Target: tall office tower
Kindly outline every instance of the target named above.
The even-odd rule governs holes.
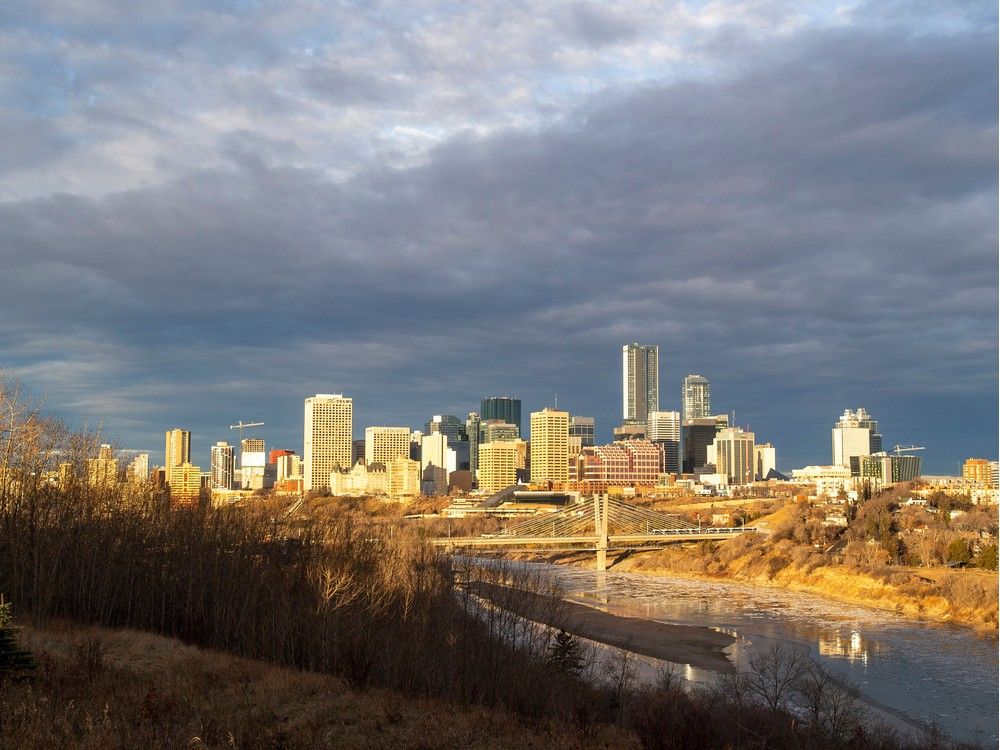
[[[707,465],[709,449],[713,444],[717,433],[726,426],[720,423],[715,417],[708,416],[703,418],[684,420],[681,427],[682,439],[682,472],[687,473],[693,473],[697,468]]]
[[[568,452],[569,420],[568,412],[545,407],[542,411],[530,413],[530,438],[531,482],[553,481],[558,482],[568,481],[569,456]]]
[[[518,438],[523,435],[521,416],[521,401],[517,398],[505,396],[491,396],[481,399],[480,417],[482,421],[493,420],[500,420],[515,425],[518,429]]]
[[[863,455],[871,455],[882,451],[882,435],[878,433],[878,423],[860,406],[855,412],[847,408],[832,429],[832,464],[851,468],[853,476],[858,476],[860,469],[858,458]]]
[[[572,415],[569,421],[569,436],[580,438],[580,447],[587,447],[595,445],[595,419],[592,417]]]
[[[193,465],[188,462],[172,465],[167,471],[166,479],[170,489],[170,507],[193,506],[197,504],[200,496],[201,482],[201,473],[200,466]]]
[[[447,495],[449,473],[457,469],[455,451],[449,447],[449,441],[446,434],[438,432],[422,436],[421,447],[421,475],[423,492],[428,495]]]
[[[517,483],[517,473],[519,458],[519,447],[515,441],[494,441],[480,446],[479,476],[479,489],[483,490],[492,494]]]
[[[516,425],[499,420],[491,420],[481,421],[480,430],[480,444],[491,442],[499,440],[504,441],[511,441],[519,438],[519,432]]]
[[[149,479],[149,453],[145,452],[141,452],[136,455],[129,467],[129,480],[136,483],[146,483]]]
[[[658,346],[633,343],[623,346],[623,419],[643,422],[647,419],[648,413],[659,409]]]
[[[646,435],[647,439],[659,445],[663,452],[663,470],[667,473],[680,473],[680,448],[681,426],[680,412],[675,411],[653,411],[648,415]]]
[[[234,485],[235,467],[234,447],[227,442],[219,441],[211,449],[211,489],[233,489]]]
[[[117,480],[118,463],[109,444],[101,444],[97,458],[87,459],[87,478],[89,487],[106,487],[115,484]]]
[[[410,441],[411,431],[409,427],[371,426],[365,429],[364,452],[365,464],[369,466],[375,463],[388,467],[391,462],[400,457],[410,458]]]
[[[440,433],[446,435],[450,445],[465,439],[465,423],[456,416],[448,414],[441,415],[434,415],[425,425],[424,435],[427,435]]]
[[[164,467],[169,478],[169,472],[172,467],[185,463],[190,463],[191,453],[191,435],[190,431],[178,428],[166,430]]]
[[[683,420],[707,418],[711,413],[711,387],[708,379],[698,374],[689,374],[684,378],[682,390],[682,416]]]
[[[304,492],[328,486],[330,473],[336,468],[350,468],[352,453],[353,401],[340,394],[318,394],[305,399],[303,474]]]
[[[739,427],[721,429],[715,438],[714,445],[716,456],[716,473],[726,476],[728,484],[737,485],[743,485],[750,484],[754,481],[755,469],[754,433],[744,431]]]
[[[469,412],[466,419],[465,432],[469,447],[469,470],[475,480],[478,468],[478,451],[480,439],[481,420],[479,414],[475,412]]]
[[[776,471],[776,452],[774,446],[770,443],[754,445],[755,463],[755,476],[761,480],[765,480],[771,471]]]

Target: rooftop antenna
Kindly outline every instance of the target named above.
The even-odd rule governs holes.
[[[558,395],[556,392],[554,395],[554,405],[556,410],[558,410]]]

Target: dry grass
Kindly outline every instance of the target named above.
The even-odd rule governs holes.
[[[579,747],[585,739],[575,728],[549,721],[531,725],[508,713],[478,707],[462,708],[438,700],[410,698],[378,688],[358,693],[333,676],[298,671],[181,644],[178,640],[136,631],[76,627],[64,624],[39,629],[25,628],[23,642],[35,652],[40,666],[34,679],[0,685],[0,746],[30,749],[54,748],[292,748],[470,748]],[[639,747],[635,735],[623,729],[605,725],[588,727],[588,742],[603,747]]]

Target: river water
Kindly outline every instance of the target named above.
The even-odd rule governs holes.
[[[543,570],[557,579],[569,599],[595,606],[615,614],[680,624],[706,626],[735,635],[738,640],[726,651],[737,668],[746,668],[750,655],[778,643],[803,649],[829,672],[842,675],[858,685],[870,703],[900,718],[892,723],[928,724],[933,721],[952,738],[996,747],[998,742],[998,655],[996,639],[984,639],[966,629],[905,619],[889,612],[843,604],[807,594],[728,583],[611,572],[604,573],[565,566],[529,563],[530,568]],[[713,676],[687,668],[687,677],[696,682],[708,682]]]

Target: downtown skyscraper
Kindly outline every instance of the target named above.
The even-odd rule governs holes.
[[[684,378],[682,390],[682,417],[684,421],[711,417],[711,387],[708,379],[698,374],[689,374]]]
[[[628,421],[646,422],[649,412],[659,411],[659,385],[658,346],[633,343],[623,346],[623,419]]]
[[[318,394],[305,399],[303,468],[304,492],[329,486],[331,473],[335,468],[350,469],[352,454],[353,401],[340,394]]]

